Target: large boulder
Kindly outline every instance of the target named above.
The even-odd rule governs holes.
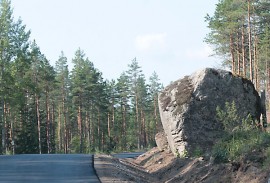
[[[235,103],[237,109],[237,113],[240,119],[245,119],[249,114],[255,119],[260,119],[260,98],[251,81],[247,79],[234,75],[230,72],[222,70],[210,68],[206,68],[174,82],[165,88],[159,95],[159,107],[162,124],[167,137],[170,148],[173,153],[183,155],[187,153],[192,153],[195,149],[199,149],[204,152],[210,151],[213,145],[221,136],[224,129],[223,125],[216,117],[216,107],[224,108],[226,102]]]

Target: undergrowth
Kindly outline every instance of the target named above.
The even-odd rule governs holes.
[[[232,104],[226,103],[224,111],[219,107],[217,107],[217,119],[222,123],[224,127],[224,131],[223,138],[219,140],[213,148],[213,155],[215,163],[222,163],[232,161],[238,161],[246,157],[255,152],[260,152],[269,158],[265,158],[264,164],[270,164],[270,134],[268,132],[264,132],[256,127],[256,122],[253,121],[250,115],[245,119],[239,119],[235,105],[234,101]]]

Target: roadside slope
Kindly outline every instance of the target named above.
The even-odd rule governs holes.
[[[232,163],[218,164],[214,164],[211,159],[206,160],[202,157],[198,158],[175,158],[172,153],[164,152],[166,151],[160,152],[158,148],[154,148],[135,159],[124,159],[124,160],[105,155],[96,155],[94,159],[96,171],[102,183],[119,183],[128,182],[132,183],[136,182],[145,183],[143,182],[159,183],[163,182],[170,183],[201,183],[224,182],[238,183],[239,182],[260,183],[264,183],[268,181],[270,172],[269,168],[263,169],[262,165],[258,162],[243,162],[239,164]]]

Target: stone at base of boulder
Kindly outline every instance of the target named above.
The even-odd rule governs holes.
[[[161,151],[170,151],[169,144],[168,146],[168,141],[165,133],[163,132],[159,132],[155,135],[155,139],[157,146],[160,152]]]

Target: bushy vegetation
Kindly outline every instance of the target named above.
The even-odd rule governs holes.
[[[256,122],[253,121],[250,116],[242,120],[238,118],[234,101],[233,103],[226,103],[224,111],[219,106],[217,109],[217,118],[223,123],[225,131],[224,132],[223,137],[213,148],[213,156],[216,163],[220,163],[232,161],[239,161],[244,158],[255,153],[260,153],[265,156],[266,154],[270,154],[270,134],[261,130],[257,127]],[[242,122],[239,124],[239,119]],[[270,161],[266,159],[265,162],[268,161]]]
[[[203,155],[203,151],[198,145],[193,152],[192,155],[192,157],[194,157],[198,158],[202,156]]]

